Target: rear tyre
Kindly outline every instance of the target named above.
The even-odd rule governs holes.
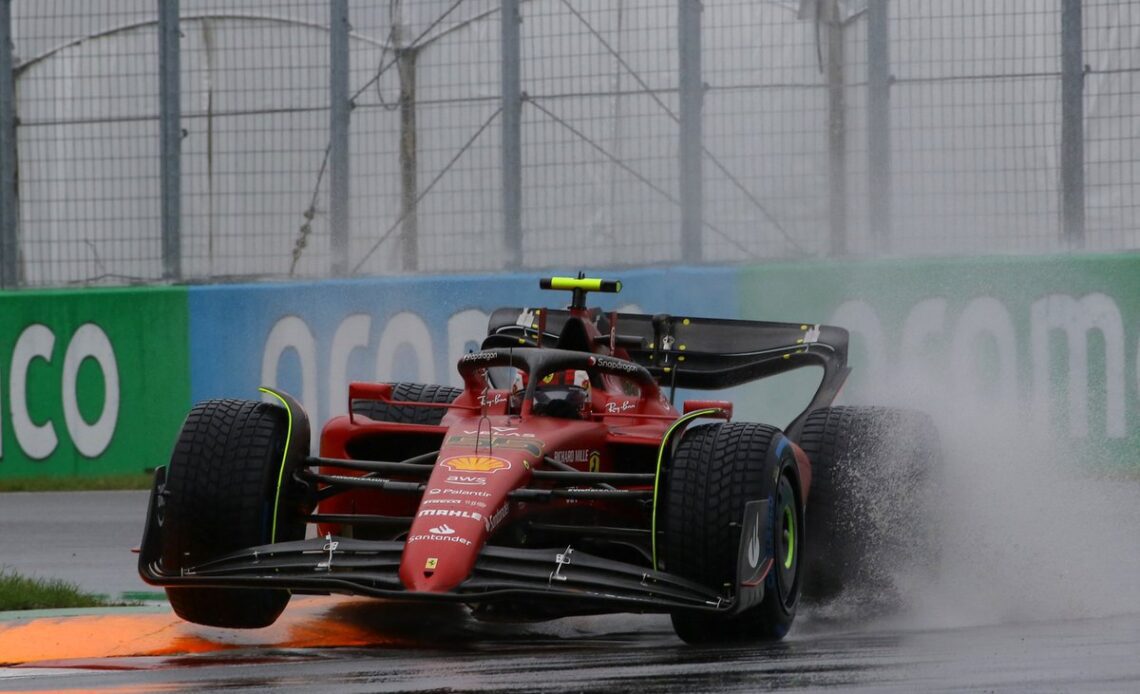
[[[832,407],[813,411],[804,424],[801,445],[812,464],[812,484],[808,509],[806,597],[822,601],[853,590],[860,601],[886,606],[897,601],[902,588],[897,580],[920,572],[929,573],[937,562],[937,543],[934,537],[932,476],[939,470],[941,457],[938,433],[930,417],[924,413],[880,407]]]
[[[352,403],[352,412],[379,421],[407,424],[439,425],[446,412],[446,408],[434,408],[397,405],[375,400],[359,400]],[[410,383],[394,383],[392,391],[392,399],[398,401],[447,404],[452,402],[462,393],[461,389],[439,385],[430,385]]]
[[[662,545],[666,570],[710,587],[735,586],[742,520],[747,502],[768,499],[770,535],[763,546],[770,547],[776,561],[766,577],[763,602],[733,617],[693,612],[676,612],[671,619],[678,637],[689,643],[705,643],[778,640],[786,635],[794,619],[802,584],[803,510],[793,450],[779,429],[761,424],[728,423],[694,427],[685,433],[673,456],[664,487],[664,536]]]
[[[291,478],[282,471],[288,427],[286,410],[266,403],[240,400],[211,400],[197,404],[186,418],[174,449],[162,493],[162,563],[165,571],[172,574],[231,552],[267,543],[303,539],[306,525],[302,514],[283,501],[291,496],[288,489],[278,490],[278,482],[288,483]],[[187,621],[210,626],[238,628],[258,628],[273,624],[291,598],[287,590],[255,588],[169,588],[165,590],[176,614]]]

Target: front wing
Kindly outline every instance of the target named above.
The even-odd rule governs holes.
[[[469,578],[448,593],[411,592],[405,589],[397,575],[405,543],[398,541],[373,541],[332,536],[257,546],[234,552],[173,573],[162,568],[160,526],[148,519],[139,558],[139,573],[148,583],[168,587],[273,588],[305,593],[339,593],[392,599],[483,604],[506,602],[524,607],[532,605],[537,613],[548,613],[557,600],[563,613],[702,611],[735,614],[762,600],[766,573],[771,564],[771,547],[762,547],[763,556],[757,557],[756,537],[766,537],[767,513],[754,512],[751,503],[743,521],[737,585],[721,592],[669,573],[592,555],[568,547],[562,550],[513,548],[490,545],[484,547]]]

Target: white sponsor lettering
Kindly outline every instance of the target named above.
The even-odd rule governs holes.
[[[1027,315],[1010,315],[1013,304],[988,296],[975,297],[960,310],[954,299],[932,298],[917,302],[908,312],[901,331],[887,328],[875,307],[863,299],[843,302],[826,322],[848,328],[859,345],[857,371],[847,389],[868,401],[881,401],[898,393],[894,386],[902,372],[920,377],[915,392],[930,386],[957,395],[964,394],[988,403],[1026,400],[1037,417],[1052,417],[1057,407],[1075,436],[1106,435],[1111,438],[1126,437],[1135,403],[1128,396],[1125,364],[1136,369],[1134,387],[1140,391],[1140,344],[1125,344],[1125,329],[1132,321],[1109,295],[1095,293],[1084,295],[1051,294],[1037,298]],[[267,336],[262,357],[261,384],[275,388],[284,353],[292,349],[297,354],[301,392],[296,394],[313,421],[321,421],[343,409],[347,365],[363,351],[369,351],[368,336],[376,332],[376,318],[356,313],[345,317],[335,330],[328,352],[319,355],[316,339],[305,321],[295,315],[280,318]],[[385,323],[373,358],[376,380],[412,380],[435,383],[434,341],[423,317],[405,311]],[[494,353],[462,354],[478,343],[488,315],[471,308],[451,315],[446,326],[448,377],[452,385],[459,385],[459,376],[450,366],[461,359],[478,362],[493,360]],[[24,419],[15,441],[26,439],[36,454],[59,447],[53,438],[62,422],[32,422],[23,403]],[[113,411],[108,404],[99,420],[91,426],[89,451],[96,448]],[[636,365],[601,356],[595,362],[608,370],[638,372]],[[18,374],[13,373],[3,393],[10,396],[11,426],[16,427],[15,399],[27,396],[9,394]],[[414,355],[415,367],[394,372],[397,353]],[[23,368],[37,359],[51,359],[25,350]],[[813,324],[805,331],[805,343],[818,338]],[[1067,350],[1058,370],[1055,366],[1057,349]],[[495,436],[534,437],[505,430]],[[629,409],[619,402],[612,404],[618,413]],[[1129,348],[1136,348],[1134,361],[1126,357]],[[1019,327],[1027,320],[1029,335]],[[320,413],[318,403],[329,410]],[[1094,363],[1099,372],[1089,373]]]
[[[476,490],[454,489],[431,488],[427,491],[429,495],[471,496],[484,497],[482,498],[490,497],[491,493]]]
[[[485,393],[478,396],[479,405],[489,406],[493,406],[505,403],[507,399],[506,395],[500,392],[496,392],[489,396]]]
[[[636,374],[641,372],[642,368],[636,364],[622,360],[603,356],[594,357],[594,363],[598,366],[606,370],[617,372],[623,372],[631,374]]]
[[[556,451],[551,454],[551,458],[560,463],[576,463],[585,462],[589,459],[590,449],[571,449],[567,450]]]
[[[321,416],[318,410],[317,357],[316,340],[308,326],[300,317],[290,315],[279,319],[270,331],[263,352],[260,385],[272,389],[277,388],[279,364],[284,353],[291,349],[297,354],[300,364],[301,393],[292,393],[300,402],[312,421],[321,421]],[[265,394],[262,399],[267,402],[278,403],[272,396]]]
[[[109,446],[115,431],[120,401],[119,375],[113,347],[104,331],[94,324],[88,323],[81,326],[76,332],[68,346],[64,358],[62,398],[65,421],[70,437],[80,453],[89,458],[97,457]],[[102,371],[105,393],[103,408],[99,416],[93,424],[88,424],[80,413],[77,400],[77,387],[78,373],[83,360],[93,358]]]
[[[346,414],[348,405],[347,399],[349,379],[348,373],[348,362],[353,351],[367,348],[371,331],[372,319],[368,314],[353,314],[344,319],[337,328],[333,336],[329,361],[329,383],[327,403],[329,418]]]
[[[619,403],[615,402],[608,402],[605,408],[608,413],[619,413],[634,409],[637,407],[636,403],[628,400],[624,400]]]
[[[486,508],[485,502],[467,498],[426,498],[421,501],[422,505],[432,504],[439,505],[462,505],[471,506],[477,508]]]
[[[32,421],[27,408],[27,376],[31,362],[36,358],[50,363],[55,342],[55,335],[45,325],[33,324],[24,329],[17,340],[11,357],[11,415],[16,438],[23,452],[30,458],[37,460],[46,458],[53,453],[59,442],[52,422],[37,424]]]
[[[63,359],[60,393],[65,426],[76,449],[84,456],[94,458],[102,454],[111,443],[117,425],[120,407],[120,386],[116,355],[108,336],[100,327],[91,322],[80,326],[70,338]],[[55,334],[45,325],[33,324],[26,327],[17,338],[11,355],[9,393],[12,426],[16,441],[26,456],[34,460],[46,459],[56,451],[59,441],[55,425],[50,419],[41,423],[34,422],[28,407],[28,371],[37,359],[51,364],[56,341]],[[104,398],[98,418],[90,424],[84,419],[79,409],[78,379],[80,367],[88,359],[94,360],[102,373]],[[0,446],[0,459],[4,452]]]
[[[488,518],[486,519],[485,524],[486,531],[489,533],[495,530],[500,523],[504,520],[507,515],[509,509],[507,504],[503,504],[499,509]]]
[[[892,382],[902,382],[913,393],[948,392],[974,399],[980,406],[1016,404],[1019,396],[1025,399],[1037,421],[1052,422],[1055,398],[1065,396],[1064,411],[1070,434],[1081,439],[1090,436],[1090,398],[1095,395],[1090,378],[1090,345],[1101,345],[1103,357],[1092,362],[1104,365],[1103,379],[1093,381],[1103,388],[1103,435],[1111,439],[1124,438],[1128,434],[1125,382],[1126,349],[1123,316],[1114,299],[1102,293],[1092,293],[1078,298],[1065,294],[1050,294],[1035,300],[1029,308],[1028,346],[1019,344],[1015,322],[1004,302],[992,297],[973,298],[956,317],[950,315],[946,298],[929,298],[915,304],[906,317],[896,352],[874,308],[864,301],[847,301],[838,307],[828,322],[844,326],[863,340],[866,363],[859,368],[863,399],[873,401],[889,395]],[[1053,351],[1056,333],[1063,335],[1067,358],[1062,381],[1055,377]],[[1140,344],[1137,350],[1137,385],[1140,389]],[[1018,357],[1029,358],[1029,369],[1023,368]],[[1099,333],[1101,340],[1089,340],[1093,332]],[[1018,383],[1021,375],[1028,375],[1027,382]]]
[[[499,355],[493,352],[475,352],[473,353],[465,354],[459,361],[462,363],[474,363],[491,361],[497,359]]]
[[[450,542],[470,546],[473,544],[471,540],[458,536],[436,535],[413,535],[408,538],[407,543],[410,544],[423,541],[446,542]]]
[[[1031,351],[1034,379],[1034,404],[1038,409],[1036,415],[1046,422],[1050,415],[1050,376],[1049,332],[1056,330],[1064,331],[1068,349],[1068,416],[1071,434],[1078,437],[1086,437],[1089,431],[1088,414],[1089,384],[1088,333],[1095,330],[1102,334],[1105,352],[1105,425],[1108,438],[1123,438],[1126,434],[1124,407],[1124,338],[1123,321],[1119,310],[1112,298],[1100,293],[1094,293],[1077,300],[1068,295],[1052,294],[1034,302],[1031,308]]]
[[[448,475],[445,481],[452,484],[482,486],[487,484],[487,478],[478,476]]]
[[[463,518],[478,521],[483,520],[483,515],[477,512],[452,509],[424,509],[419,511],[417,515],[423,517],[449,517]]]

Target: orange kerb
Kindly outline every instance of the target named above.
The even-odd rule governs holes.
[[[336,597],[312,597],[293,600],[277,623],[265,629],[241,630],[204,627],[182,621],[171,612],[123,614],[109,613],[60,617],[40,617],[0,622],[0,665],[15,665],[47,661],[134,656],[163,656],[214,652],[238,648],[273,647],[295,648],[361,646],[388,642],[389,639],[366,627],[332,618],[335,606],[344,604],[347,599]]]

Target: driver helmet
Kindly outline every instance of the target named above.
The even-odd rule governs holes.
[[[589,413],[590,385],[589,375],[584,370],[565,370],[547,375],[536,385],[532,412],[539,414],[569,418],[583,418]]]

